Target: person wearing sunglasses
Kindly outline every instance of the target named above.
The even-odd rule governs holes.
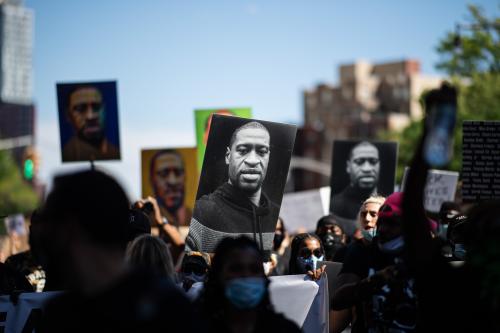
[[[318,262],[324,260],[324,256],[325,254],[323,246],[320,239],[316,235],[307,233],[302,233],[297,235],[296,235],[292,241],[291,249],[291,253],[289,265],[289,274],[306,274],[314,280],[318,280],[325,269],[325,266],[319,266]]]

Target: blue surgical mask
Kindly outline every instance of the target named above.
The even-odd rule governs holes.
[[[371,242],[376,234],[376,228],[372,228],[367,230],[366,229],[362,229],[361,232],[364,239]]]
[[[297,259],[297,264],[299,269],[302,273],[306,273],[308,271],[316,270],[317,268],[317,262],[320,261],[324,260],[324,256],[316,257],[315,255],[311,255],[311,256],[307,258],[299,257]]]
[[[225,289],[225,296],[237,309],[251,309],[256,307],[263,299],[266,289],[266,280],[262,277],[250,277],[246,278],[235,278],[227,282]]]
[[[388,254],[396,254],[400,253],[404,246],[404,239],[402,235],[384,243],[379,243],[378,246],[381,251]]]
[[[464,260],[466,255],[466,250],[463,244],[457,243],[454,246],[453,254],[455,258],[459,259],[460,260]]]

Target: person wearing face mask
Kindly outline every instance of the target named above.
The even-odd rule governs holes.
[[[324,260],[324,249],[320,239],[315,234],[302,233],[295,236],[292,241],[291,250],[291,254],[289,264],[289,274],[307,274],[312,280],[318,280],[325,269],[325,266],[319,267],[318,262]]]
[[[338,251],[345,247],[346,243],[347,237],[343,229],[337,222],[333,215],[326,215],[319,219],[317,223],[316,230],[316,234],[320,239],[324,249],[325,255],[325,260],[332,261],[337,261],[334,258]]]
[[[377,232],[371,243],[366,246],[351,247],[346,256],[342,270],[339,274],[338,283],[333,299],[332,308],[337,311],[348,309],[354,306],[354,312],[352,326],[352,332],[367,332],[371,330],[380,331],[415,332],[416,328],[416,293],[414,283],[404,264],[404,251],[405,247],[402,226],[402,193],[396,192],[388,197],[378,211]]]
[[[447,239],[451,249],[451,257],[449,257],[449,261],[464,261],[466,254],[466,250],[464,244],[466,242],[467,230],[468,227],[467,218],[465,215],[457,215],[450,221],[447,230]]]
[[[242,236],[237,238],[226,238],[221,241],[216,248],[211,267],[202,296],[198,299],[201,315],[205,319],[206,332],[301,332],[296,324],[275,312],[271,303],[268,289],[269,281],[264,273],[263,264],[263,256],[256,243],[248,238]]]
[[[207,254],[199,252],[194,251],[186,253],[184,257],[182,262],[179,276],[180,280],[180,285],[187,293],[194,284],[198,283],[202,284],[205,280],[207,276],[209,268],[210,262],[210,258]]]

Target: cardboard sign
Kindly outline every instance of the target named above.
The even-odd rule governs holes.
[[[221,238],[245,235],[255,240],[266,254],[270,254],[289,166],[296,133],[296,126],[242,118],[214,115],[212,120],[205,158],[199,184],[195,206],[186,243],[186,250],[213,253]]]
[[[321,217],[325,215],[320,189],[311,190],[291,193],[286,193],[283,197],[280,212],[280,217],[283,219],[286,230],[292,234],[296,233],[302,230],[309,231],[315,230],[317,222]]]
[[[454,201],[459,174],[457,172],[438,170],[429,170],[428,173],[424,193],[424,207],[428,212],[439,213],[442,203],[448,201]],[[405,185],[409,170],[406,166],[402,182],[402,192],[404,190]]]
[[[116,81],[104,82],[57,83],[57,90],[61,150],[62,162],[105,160],[121,160],[120,148],[117,94]]]
[[[299,275],[271,276],[269,288],[270,299],[277,313],[282,313],[286,318],[294,322],[306,333],[320,332],[325,333],[329,332],[328,313],[329,315],[329,301],[328,280],[325,272],[319,281],[308,280],[303,274]]]
[[[250,108],[228,108],[226,109],[205,109],[195,110],[195,123],[197,143],[198,155],[198,171],[201,171],[209,134],[211,126],[212,116],[214,114],[224,115],[229,116],[235,116],[243,118],[252,118],[252,113]]]
[[[500,121],[463,121],[463,128],[462,165],[462,200],[465,202],[475,202],[500,198]]]
[[[198,184],[198,173],[196,167],[196,148],[165,148],[161,149],[146,149],[141,151],[142,181],[142,198],[149,196],[155,197],[163,214],[172,225],[177,226],[188,226],[190,222],[194,205],[196,192]]]

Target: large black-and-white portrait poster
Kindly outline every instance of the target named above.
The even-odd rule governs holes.
[[[333,145],[331,183],[331,192],[330,211],[336,218],[347,234],[351,235],[355,232],[357,215],[363,201],[372,195],[379,195],[386,196],[393,193],[394,189],[398,144],[394,142],[372,142],[356,140],[336,140]]]
[[[287,176],[296,133],[296,126],[271,122],[218,115],[213,116],[194,209],[186,244],[186,251],[199,251],[213,253],[221,238],[244,235],[254,239],[265,252],[269,253],[272,248],[273,238]]]

